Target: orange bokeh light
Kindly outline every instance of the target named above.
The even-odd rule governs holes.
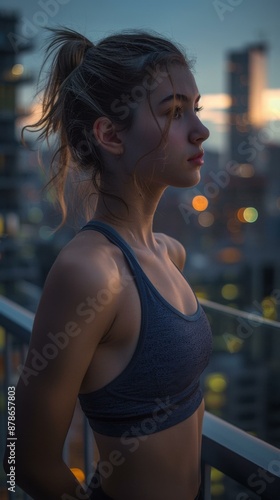
[[[237,248],[233,247],[225,247],[219,251],[217,255],[218,259],[219,260],[225,263],[229,264],[233,264],[238,262],[242,260],[242,255],[241,251]]]
[[[192,203],[193,208],[198,211],[205,211],[208,206],[208,201],[206,197],[202,195],[198,195],[193,198]]]
[[[238,211],[237,213],[237,217],[240,222],[245,223],[246,221],[244,217],[244,213],[245,207],[241,207]]]
[[[85,475],[83,471],[79,468],[74,467],[70,469],[71,471],[79,482],[82,483],[85,481]]]

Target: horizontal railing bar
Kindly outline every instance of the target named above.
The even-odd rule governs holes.
[[[15,336],[21,341],[25,343],[29,343],[34,319],[34,314],[5,297],[0,296],[0,325],[10,332]]]
[[[254,491],[254,484],[259,484],[258,477],[265,483],[265,490],[262,494],[262,498],[267,499],[277,498],[280,488],[280,450],[213,415],[205,411],[203,428],[202,457],[203,462],[215,468],[252,491]],[[0,296],[0,324],[24,343],[29,343],[34,318],[34,314],[21,307],[5,297]],[[254,314],[244,313],[227,306],[222,305],[203,299],[199,299],[203,305],[221,312],[272,326],[280,326],[279,322],[265,319]]]
[[[263,499],[277,499],[280,489],[280,450],[225,421],[205,411],[203,428],[202,451],[202,457],[204,462],[217,469],[252,491],[254,491],[253,487],[260,484],[260,480],[264,482],[265,486],[265,490],[262,494]]]
[[[210,309],[241,318],[247,319],[248,321],[255,322],[265,325],[275,327],[280,329],[280,322],[273,320],[265,318],[254,313],[250,313],[236,309],[232,307],[221,304],[202,298],[198,298],[199,302],[204,306]]]

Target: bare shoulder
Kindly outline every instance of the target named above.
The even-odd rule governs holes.
[[[186,259],[186,251],[183,245],[176,239],[170,236],[163,233],[155,233],[155,238],[156,236],[157,241],[163,242],[166,246],[170,259],[175,263],[178,268],[182,271],[184,267]]]
[[[106,286],[108,280],[112,275],[117,279],[119,272],[119,267],[117,264],[117,253],[114,246],[109,243],[101,234],[94,231],[86,231],[77,234],[60,252],[48,276],[48,280],[59,278],[62,274],[64,278],[64,283],[75,282],[76,286],[75,291],[81,287],[85,292],[87,288],[94,289]]]
[[[65,301],[65,308],[67,303],[71,306],[75,305],[75,311],[77,312],[87,297],[97,297],[101,290],[107,290],[110,286],[112,279],[117,283],[121,277],[114,253],[114,248],[96,235],[90,234],[79,234],[61,250],[49,273],[44,287],[43,296],[51,303],[55,297],[62,305]],[[108,310],[113,305],[113,301],[108,306]]]

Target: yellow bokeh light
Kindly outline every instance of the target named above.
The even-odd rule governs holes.
[[[220,496],[225,493],[225,488],[223,484],[219,483],[214,483],[212,484],[211,485],[211,496],[216,497]]]
[[[3,349],[5,345],[5,330],[1,325],[0,327],[0,349]]]
[[[196,290],[196,294],[197,298],[208,299],[209,297],[208,293],[206,291],[202,290]]]
[[[246,222],[251,223],[255,222],[258,218],[258,211],[253,207],[248,207],[247,209],[246,207],[243,213],[243,216]]]
[[[24,66],[21,64],[15,64],[12,68],[11,72],[13,76],[19,76],[23,74],[24,70]]]
[[[225,333],[223,336],[224,340],[225,340],[226,346],[229,352],[233,354],[237,353],[238,352],[242,349],[244,341],[243,339],[240,339],[240,337],[238,337],[229,333]]]
[[[1,214],[0,216],[0,235],[3,235],[4,231],[4,218]]]
[[[216,393],[210,390],[209,391],[205,391],[204,396],[205,404],[207,409],[216,410],[214,411],[219,410],[225,406],[226,402],[226,398],[225,394],[220,393]]]
[[[212,373],[206,377],[205,384],[208,387],[214,392],[218,393],[222,392],[226,389],[227,385],[227,380],[223,374],[221,373]]]
[[[82,483],[85,481],[85,475],[83,471],[81,469],[77,468],[72,468],[70,469],[71,471],[79,482]]]
[[[277,313],[276,300],[272,297],[265,297],[262,301],[261,303],[263,316],[268,319],[276,320],[277,318]]]
[[[239,290],[237,286],[235,284],[231,284],[229,283],[227,284],[226,284],[222,287],[221,292],[222,296],[227,300],[232,300],[236,298],[239,294]]]
[[[198,195],[193,198],[192,203],[193,208],[198,211],[205,211],[208,206],[208,201],[206,197],[202,195]]]
[[[212,481],[216,482],[221,481],[224,476],[224,475],[221,471],[217,470],[219,469],[211,468],[211,481]]]

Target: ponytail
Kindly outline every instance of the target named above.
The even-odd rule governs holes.
[[[62,212],[62,221],[59,227],[64,224],[67,214],[67,208],[65,198],[65,188],[66,180],[68,176],[71,159],[66,131],[62,122],[64,94],[63,89],[72,73],[76,70],[83,61],[86,51],[95,45],[85,37],[70,29],[57,29],[47,28],[52,34],[46,49],[46,56],[42,65],[39,76],[40,77],[44,68],[53,54],[54,56],[48,71],[49,75],[43,93],[41,118],[34,124],[25,126],[22,131],[22,139],[25,129],[40,132],[39,139],[46,140],[48,144],[50,136],[57,133],[59,145],[52,158],[50,168],[50,180],[45,187],[54,187],[56,192],[56,197]]]
[[[67,80],[74,70],[82,63],[87,49],[93,46],[92,42],[75,31],[68,29],[62,29],[56,30],[48,27],[49,31],[53,32],[46,50],[46,56],[40,74],[51,56],[56,52],[50,67],[50,75],[44,93],[42,115],[41,121],[45,123],[50,118],[53,107],[57,101],[61,87]],[[49,126],[51,131],[56,132],[59,124],[56,117],[55,121],[50,120]]]

